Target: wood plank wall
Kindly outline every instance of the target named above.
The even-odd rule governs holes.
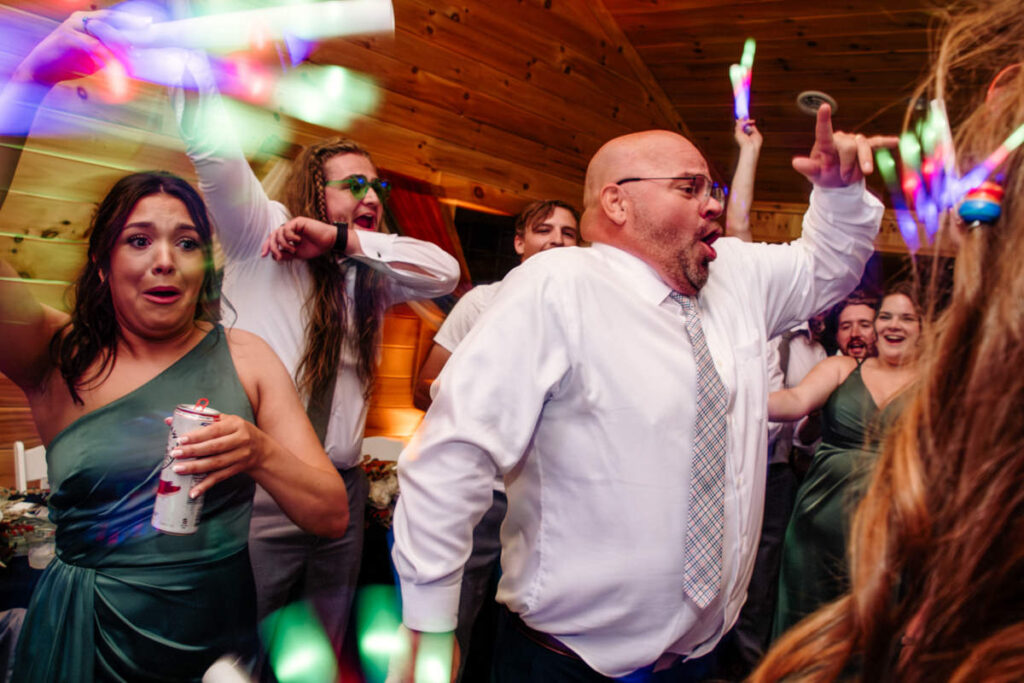
[[[619,134],[653,127],[685,130],[684,124],[637,55],[599,4],[586,0],[508,0],[497,4],[489,0],[394,0],[395,36],[326,41],[312,54],[312,63],[346,66],[368,75],[380,88],[381,104],[374,112],[354,118],[345,132],[369,148],[380,166],[428,181],[443,189],[448,200],[514,213],[530,200],[555,197],[579,205],[586,162],[601,143]],[[74,130],[74,136],[34,137],[14,189],[32,197],[50,197],[77,203],[95,201],[117,176],[134,169],[161,167],[191,176],[160,89],[142,86],[131,103],[105,105],[97,77],[56,88],[36,126],[37,131]],[[256,150],[269,144],[291,155],[297,147],[334,132],[321,127],[268,113],[261,122]],[[0,20],[26,26],[25,34],[42,35],[81,0],[43,0],[0,7]],[[32,43],[26,40],[0,47],[0,71],[8,72]],[[70,207],[56,229],[64,235],[80,224],[85,207]],[[54,176],[70,181],[54,188]]]
[[[14,484],[13,442],[17,440],[25,441],[26,447],[40,445],[41,441],[35,429],[27,402],[21,390],[4,375],[0,373],[0,487],[12,488]]]
[[[803,215],[807,209],[807,203],[763,202],[754,202],[750,216],[751,232],[755,241],[774,243],[788,242],[801,237]],[[907,255],[907,250],[894,215],[891,209],[886,209],[884,214],[879,232],[874,245],[877,252],[892,254]],[[955,252],[948,240],[936,240],[941,244],[937,254],[944,256],[954,256]],[[930,254],[929,247],[924,247],[921,254]]]

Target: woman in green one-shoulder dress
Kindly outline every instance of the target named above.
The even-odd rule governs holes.
[[[76,282],[70,315],[37,303],[9,265],[0,260],[0,369],[26,393],[38,432],[47,447],[50,517],[56,526],[56,555],[41,577],[29,606],[15,655],[14,680],[35,683],[54,681],[197,681],[220,655],[251,655],[255,644],[255,595],[246,545],[254,483],[264,487],[297,525],[319,535],[337,537],[344,532],[348,514],[344,483],[322,449],[288,373],[267,344],[253,334],[221,328],[212,253],[212,230],[199,194],[184,181],[168,173],[147,172],[121,178],[99,205],[91,225],[87,263]],[[36,108],[51,84],[98,68],[98,42],[74,16],[38,44],[0,92],[0,131],[29,125],[11,118]],[[150,522],[169,429],[165,421],[179,404],[204,398],[223,414],[218,422],[189,434],[176,454],[181,472],[207,475],[191,492],[204,495],[203,511],[194,535],[157,533]],[[9,187],[21,144],[0,149],[0,187]],[[96,32],[111,15],[98,13]]]
[[[160,534],[150,523],[167,437],[164,419],[177,403],[193,403],[202,396],[220,411],[252,420],[252,411],[232,363],[224,331],[217,326],[177,362],[137,389],[77,419],[54,438],[46,449],[51,486],[50,517],[57,527],[57,554],[36,588],[21,635],[15,680],[35,681],[65,678],[64,672],[96,672],[97,680],[177,680],[184,671],[199,676],[219,655],[231,653],[246,657],[254,651],[255,599],[246,543],[254,483],[248,475],[235,476],[214,486],[206,494],[197,533],[189,535]]]
[[[773,640],[805,617],[848,590],[846,551],[849,523],[873,465],[884,429],[899,415],[899,394],[916,376],[917,343],[920,333],[920,313],[908,289],[896,287],[883,298],[875,322],[879,355],[860,362],[848,357],[831,357],[818,364],[799,386],[771,394],[768,413],[772,419],[797,419],[822,406],[822,441],[798,490],[791,518],[784,538],[779,575],[779,588],[773,628]]]

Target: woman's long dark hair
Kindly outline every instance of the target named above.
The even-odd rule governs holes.
[[[212,230],[202,198],[185,180],[160,170],[132,174],[120,179],[99,204],[89,230],[88,259],[73,288],[74,299],[69,322],[54,334],[50,343],[51,361],[60,371],[74,402],[83,403],[77,390],[107,375],[115,363],[119,328],[110,291],[108,274],[111,253],[128,218],[139,201],[151,195],[164,194],[177,198],[185,205],[198,233],[205,260],[205,271],[193,319],[215,322],[219,320],[220,300],[219,278],[214,270],[212,248]],[[98,360],[99,364],[94,371],[88,372]]]
[[[297,381],[301,393],[306,396],[320,396],[339,370],[343,353],[354,352],[357,375],[362,384],[364,398],[368,398],[372,389],[376,362],[376,342],[385,305],[385,293],[382,275],[368,266],[350,259],[339,264],[334,255],[328,253],[307,261],[314,284],[305,304],[308,318],[303,356],[297,370]],[[340,154],[358,154],[370,159],[369,154],[355,142],[342,138],[331,138],[305,148],[295,160],[287,187],[285,203],[292,216],[307,216],[325,222],[331,222],[327,214],[323,165],[329,159]],[[353,301],[349,302],[346,292],[346,271],[355,268],[356,276]]]

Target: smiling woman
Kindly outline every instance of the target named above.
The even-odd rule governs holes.
[[[843,593],[848,587],[846,548],[850,518],[866,476],[870,473],[885,428],[893,423],[902,408],[901,394],[917,376],[917,356],[922,320],[911,288],[897,283],[884,296],[874,321],[879,355],[863,359],[847,356],[831,356],[815,366],[798,386],[769,395],[769,418],[777,420],[794,420],[822,407],[823,439],[798,490],[782,549],[773,638],[777,637],[813,611]]]
[[[13,681],[171,680],[197,681],[217,658],[228,653],[251,657],[255,650],[256,604],[247,541],[254,486],[259,483],[296,525],[309,532],[330,537],[343,535],[348,519],[345,487],[318,440],[286,370],[270,348],[254,334],[220,327],[217,280],[211,255],[212,231],[202,199],[188,183],[166,172],[146,172],[123,177],[100,203],[89,231],[88,259],[74,286],[75,302],[69,315],[37,303],[9,265],[0,261],[0,336],[5,340],[0,369],[26,393],[39,434],[47,447],[50,518],[56,526],[56,553],[34,591],[18,645]],[[204,475],[188,494],[205,497],[197,532],[186,535],[165,535],[150,525],[169,434],[165,419],[181,404],[194,404],[202,398],[221,413],[219,421],[188,434],[170,454],[175,473]],[[0,128],[13,111],[38,107],[42,73],[57,81],[78,73],[85,61],[67,59],[68,53],[89,51],[92,40],[73,17],[44,39],[22,63],[0,93]],[[23,140],[12,140],[0,155],[0,187],[9,184]]]

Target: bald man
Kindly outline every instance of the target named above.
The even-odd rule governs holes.
[[[558,249],[536,255],[507,276],[505,285],[446,365],[433,406],[398,464],[401,493],[396,514],[394,559],[401,581],[404,623],[416,640],[421,632],[445,632],[455,628],[462,568],[471,549],[473,527],[490,505],[492,478],[501,473],[507,488],[508,510],[502,530],[502,575],[496,598],[506,609],[493,667],[496,682],[646,680],[655,671],[707,653],[732,625],[743,602],[759,534],[766,471],[766,341],[843,297],[859,280],[882,215],[882,205],[864,189],[863,174],[872,170],[872,147],[896,141],[833,133],[828,108],[821,108],[812,155],[794,160],[794,167],[815,183],[801,238],[789,245],[746,244],[732,238],[720,239],[721,194],[711,182],[706,161],[688,140],[668,131],[649,131],[612,139],[596,153],[587,170],[582,229],[591,249]]]

